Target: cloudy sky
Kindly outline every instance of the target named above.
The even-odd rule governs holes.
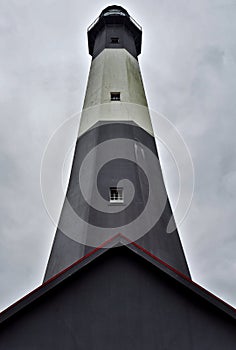
[[[163,114],[177,127],[189,148],[195,169],[195,191],[190,211],[185,221],[179,228],[180,234],[192,275],[194,280],[236,307],[236,234],[234,224],[236,205],[236,123],[235,119],[236,103],[236,47],[235,43],[236,23],[236,0],[148,0],[144,2],[139,0],[119,1],[143,27],[143,42],[142,53],[139,59],[150,108]],[[47,215],[42,199],[40,188],[40,164],[47,143],[54,130],[71,115],[81,111],[91,59],[88,55],[86,29],[106,6],[113,4],[103,1],[91,1],[83,2],[79,0],[0,0],[0,106],[1,110],[0,141],[0,189],[1,193],[0,214],[0,310],[6,307],[41,283],[55,232],[55,228]],[[169,195],[174,206],[177,196],[178,176],[170,156],[164,148],[159,147]],[[153,120],[155,130],[158,134],[157,123]]]

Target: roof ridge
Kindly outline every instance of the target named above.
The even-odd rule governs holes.
[[[179,282],[183,285],[202,297],[222,311],[226,313],[235,319],[236,319],[236,309],[232,306],[197,283],[156,256],[135,242],[130,241],[127,237],[119,233],[114,236],[99,246],[95,248],[87,254],[36,288],[15,302],[0,313],[0,324],[48,291],[75,273],[81,268],[93,261],[100,255],[114,247],[121,245],[130,249],[137,254]]]

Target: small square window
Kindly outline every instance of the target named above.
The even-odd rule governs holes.
[[[114,44],[118,44],[119,42],[119,38],[117,37],[111,37],[111,43]]]
[[[123,188],[119,187],[110,187],[110,203],[122,203],[124,202],[123,193]]]
[[[120,92],[111,92],[111,101],[120,101]]]

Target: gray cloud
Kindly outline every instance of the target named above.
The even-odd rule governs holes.
[[[143,27],[143,47],[140,63],[147,95],[151,109],[161,112],[173,122],[183,136],[190,150],[195,168],[196,184],[193,202],[188,217],[179,230],[194,280],[230,303],[236,305],[235,253],[236,247],[236,237],[234,225],[236,194],[235,130],[236,53],[235,40],[236,20],[236,6],[232,1],[202,0],[195,2],[182,0],[146,1],[119,1]],[[103,1],[82,3],[75,0],[39,1],[21,0],[1,1],[0,28],[0,101],[1,109],[0,130],[1,164],[0,181],[1,200],[0,207],[0,279],[0,308],[2,309],[41,283],[55,230],[47,215],[42,202],[39,179],[41,158],[48,140],[54,130],[72,114],[81,111],[90,61],[87,48],[86,28],[108,3]],[[174,206],[176,200],[178,180],[176,170],[167,151],[160,146],[161,157],[169,195]],[[153,120],[155,130],[158,135],[158,125]]]

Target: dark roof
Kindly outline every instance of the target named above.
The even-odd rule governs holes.
[[[123,7],[116,5],[112,5],[107,7],[101,12],[100,16],[101,16],[109,12],[111,13],[111,14],[115,12],[119,12],[124,14],[128,16],[129,16],[129,14]]]
[[[234,319],[236,319],[236,309],[225,302],[193,281],[192,280],[152,254],[148,251],[134,242],[130,242],[125,236],[118,234],[100,246],[96,248],[64,270],[56,275],[9,307],[0,314],[0,324],[46,293],[88,264],[106,251],[119,245],[125,246],[153,265],[158,269],[164,272],[175,280],[189,289]]]
[[[111,25],[122,24],[127,27],[132,34],[135,39],[135,43],[138,56],[141,52],[142,38],[142,28],[129,14],[125,9],[119,6],[114,5],[106,8],[102,11],[98,18],[96,18],[94,22],[88,27],[87,32],[88,38],[89,54],[93,56],[93,51],[96,37],[101,30],[107,25]]]

